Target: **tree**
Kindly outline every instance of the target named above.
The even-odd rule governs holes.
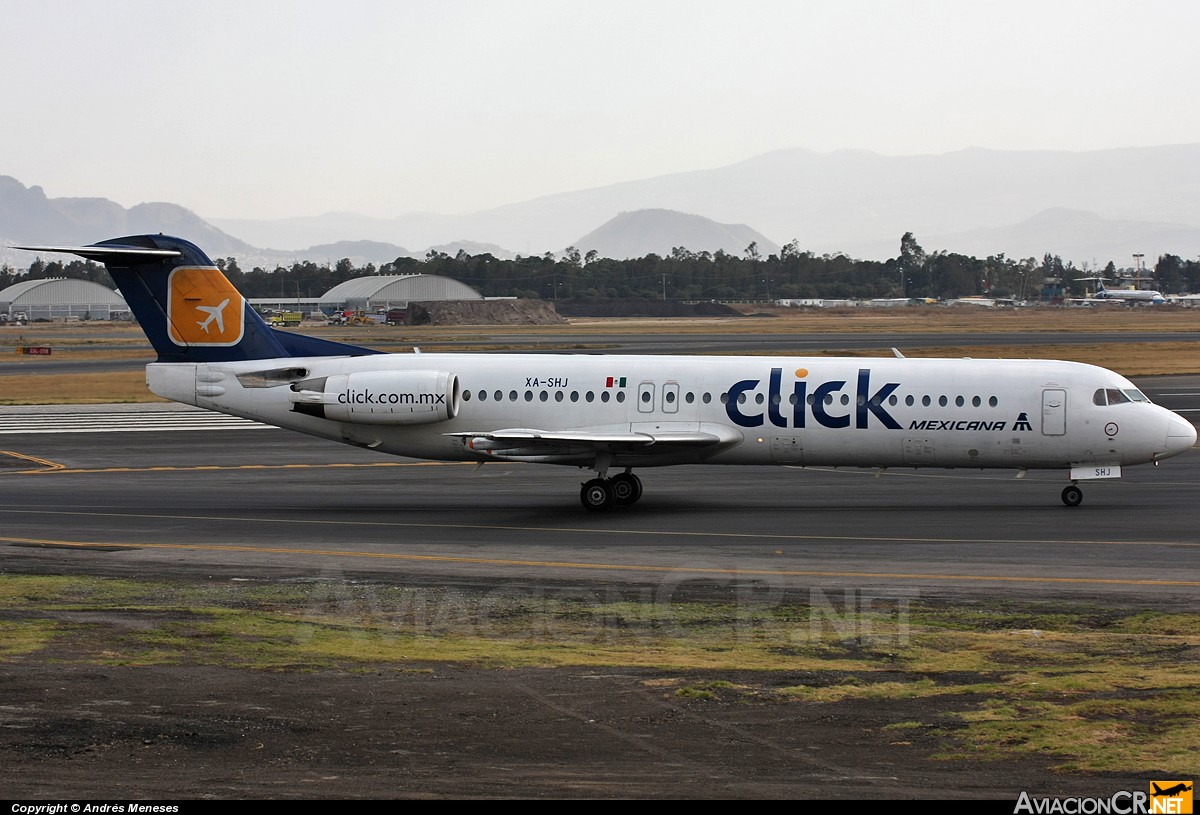
[[[1180,257],[1170,254],[1159,256],[1155,269],[1155,276],[1159,289],[1164,293],[1177,293],[1181,291],[1185,283],[1184,268],[1184,263]]]

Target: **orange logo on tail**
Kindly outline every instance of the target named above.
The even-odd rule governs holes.
[[[168,308],[169,334],[172,341],[180,346],[232,346],[241,341],[244,331],[244,302],[241,295],[216,267],[179,267],[171,271],[168,283]]]

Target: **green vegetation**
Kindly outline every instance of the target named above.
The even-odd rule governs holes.
[[[981,259],[943,251],[926,252],[909,232],[899,239],[897,256],[884,262],[856,260],[840,254],[816,256],[793,240],[776,253],[764,257],[752,242],[740,256],[723,252],[695,252],[676,246],[669,255],[615,261],[569,247],[559,255],[549,252],[506,261],[487,254],[429,252],[423,260],[402,256],[382,266],[354,267],[347,258],[325,266],[305,260],[286,268],[241,270],[235,258],[220,258],[215,261],[234,285],[248,297],[273,297],[284,291],[293,296],[315,297],[346,280],[369,275],[425,273],[451,277],[475,288],[485,295],[560,299],[627,298],[730,301],[781,298],[816,298],[957,297],[980,295],[1036,300],[1084,294],[1088,273],[1048,253],[1043,258],[1009,259],[1002,254]],[[0,269],[0,289],[18,280],[65,276],[88,279],[113,287],[104,268],[88,261],[45,262],[38,257],[27,270]],[[1200,262],[1165,254],[1157,260],[1153,273],[1157,288],[1165,293],[1200,292]],[[1112,280],[1117,271],[1111,262],[1102,273]],[[1056,284],[1043,284],[1048,279],[1064,281]]]
[[[1200,742],[1194,723],[1200,714],[1200,651],[1195,640],[1200,614],[1129,611],[1062,602],[949,605],[910,599],[846,608],[824,600],[766,604],[604,599],[589,593],[484,592],[321,581],[310,583],[213,582],[202,584],[0,574],[0,662],[35,659],[115,666],[170,664],[217,665],[256,671],[362,670],[423,671],[440,662],[466,663],[485,670],[514,667],[638,669],[646,687],[688,704],[776,704],[841,705],[869,699],[896,702],[896,721],[887,726],[908,737],[937,740],[941,756],[996,759],[1025,754],[1052,755],[1066,768],[1082,771],[1158,772],[1184,777],[1193,769]]]

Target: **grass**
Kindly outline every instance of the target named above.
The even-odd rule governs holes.
[[[975,307],[948,308],[937,306],[894,309],[798,310],[749,305],[746,310],[765,310],[775,315],[738,318],[581,320],[554,326],[335,327],[306,325],[301,332],[386,351],[409,352],[415,344],[427,352],[457,349],[454,343],[473,341],[477,351],[603,351],[607,335],[637,336],[659,334],[766,335],[796,333],[818,336],[829,333],[962,333],[1081,332],[1130,333],[1195,332],[1200,341],[1200,309],[1172,307],[982,309]],[[137,326],[82,323],[0,327],[0,349],[25,345],[49,345],[54,353],[50,357],[12,356],[21,370],[4,376],[0,405],[153,402],[163,401],[146,390],[143,372],[43,374],[45,362],[64,359],[100,362],[141,358],[150,362],[154,355]],[[904,349],[902,340],[894,340],[908,357],[944,357],[1068,359],[1103,366],[1128,376],[1200,373],[1200,350],[1196,343],[1171,340],[1124,343],[1025,345],[947,345],[930,348]],[[820,355],[887,356],[887,348],[871,352],[843,350],[833,344]],[[797,349],[793,355],[809,355],[812,349]]]
[[[999,759],[1024,755],[1053,756],[1063,770],[1189,775],[1200,747],[1194,723],[1200,715],[1200,650],[1195,637],[1200,615],[1122,611],[1061,602],[1027,604],[979,603],[968,608],[907,600],[903,612],[882,605],[867,611],[809,607],[808,603],[606,602],[581,597],[341,583],[173,582],[3,574],[0,579],[0,662],[43,660],[114,666],[162,664],[216,665],[256,671],[363,670],[425,670],[433,663],[457,662],[491,670],[514,667],[639,669],[647,689],[692,704],[728,703],[838,706],[865,700],[897,703],[895,727],[908,737],[934,741],[941,758]]]
[[[959,607],[912,601],[901,617],[892,610],[837,612],[800,603],[770,604],[595,602],[580,598],[344,584],[172,583],[80,577],[37,577],[0,573],[0,661],[63,660],[99,665],[204,664],[260,671],[318,670],[322,668],[424,670],[430,663],[457,662],[495,669],[517,666],[584,668],[613,666],[642,670],[647,688],[695,705],[724,703],[842,705],[861,700],[896,701],[898,721],[886,726],[906,738],[934,739],[944,758],[999,759],[1016,756],[1052,756],[1064,770],[1191,776],[1199,749],[1200,643],[1200,614],[1121,611],[1061,603],[1013,604],[998,601]],[[610,333],[961,332],[1200,332],[1200,309],[1033,309],[1011,312],[971,308],[779,313],[783,316],[724,320],[576,321],[566,327],[316,328],[313,333],[348,342],[397,351],[501,334],[530,338],[521,347],[548,333],[572,337],[566,347],[585,348],[589,338]],[[1154,341],[1086,345],[942,347],[906,351],[907,355],[1073,359],[1102,365],[1131,376],[1198,372],[1200,355],[1192,342]],[[20,373],[5,375],[0,404],[29,404],[152,401],[141,371],[60,375],[37,373],[40,358],[26,358]],[[150,356],[136,328],[112,327],[93,336],[77,326],[50,325],[0,329],[0,345],[51,344],[57,356],[98,360]]]

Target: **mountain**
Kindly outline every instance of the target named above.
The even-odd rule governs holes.
[[[348,259],[355,267],[371,263],[377,266],[395,261],[399,257],[416,257],[413,253],[402,247],[391,243],[363,240],[356,241],[339,241],[327,244],[314,245],[305,250],[299,250],[294,253],[297,260],[309,260],[317,263],[322,258],[332,265],[343,259]]]
[[[779,252],[780,247],[744,224],[720,224],[701,216],[660,209],[651,209],[632,212],[623,212],[573,243],[582,252],[595,250],[603,257],[621,259],[642,257],[652,253],[662,256],[670,256],[674,248],[681,247],[693,252],[722,250],[740,258],[751,243],[756,243],[761,256]]]
[[[927,250],[952,249],[931,239],[1005,228],[1013,235],[1025,234],[1020,225],[1046,211],[1069,210],[1092,213],[1099,219],[1132,225],[1123,242],[1111,248],[1113,260],[1141,251],[1148,258],[1169,252],[1186,256],[1195,254],[1195,246],[1169,242],[1182,234],[1152,226],[1141,232],[1136,223],[1200,227],[1200,144],[1076,152],[1054,151],[1003,151],[972,148],[940,155],[886,156],[865,151],[816,152],[800,149],[777,151],[724,167],[669,175],[547,196],[490,210],[455,216],[420,213],[389,219],[374,219],[344,214],[277,221],[213,221],[217,225],[256,244],[295,247],[312,244],[308,237],[335,228],[359,230],[340,234],[419,246],[443,243],[462,236],[502,245],[526,255],[557,252],[572,244],[585,253],[589,248],[579,238],[620,213],[656,209],[692,213],[719,223],[749,224],[776,244],[797,240],[800,248],[819,254],[842,252],[856,258],[885,259],[897,255],[901,235],[911,231]],[[1006,250],[1008,256],[1041,256],[1047,252],[1082,262],[1102,253],[1088,245],[1069,249],[1033,222],[1019,249]]]
[[[12,243],[57,244],[80,244],[113,237],[160,231],[185,236],[202,247],[212,257],[242,254],[252,249],[248,244],[221,231],[185,208],[169,203],[143,203],[128,209],[106,199],[92,198],[47,198],[41,187],[27,188],[14,178],[0,175],[0,245],[6,246]]]
[[[25,188],[13,179],[0,176],[0,243],[72,243],[144,231],[177,231],[200,245],[213,257],[236,257],[243,268],[304,259],[333,260],[360,254],[335,248],[345,241],[389,244],[399,257],[406,247],[433,247],[451,254],[481,246],[496,256],[556,254],[568,247],[623,255],[646,248],[662,255],[679,245],[696,252],[715,245],[740,255],[753,239],[764,255],[795,239],[801,251],[881,260],[897,256],[901,235],[910,231],[927,251],[951,251],[978,256],[1002,253],[1015,259],[1055,254],[1067,261],[1128,264],[1134,252],[1150,260],[1164,253],[1195,257],[1200,223],[1200,143],[1084,152],[963,150],[945,154],[891,157],[864,151],[821,153],[799,149],[771,152],[726,167],[663,176],[547,196],[461,216],[416,213],[394,218],[375,218],[348,213],[276,220],[212,219],[208,222],[172,204],[144,204],[127,210],[104,199],[47,199],[40,187]],[[627,225],[622,217],[654,211],[658,216],[640,215]],[[651,236],[652,222],[671,232]],[[406,253],[423,258],[428,249]],[[718,226],[728,237],[714,238]]]
[[[1156,251],[1143,253],[1150,266],[1160,254],[1173,254],[1186,258],[1195,255],[1200,244],[1200,227],[1171,223],[1104,218],[1093,212],[1053,207],[1019,223],[938,236],[929,236],[927,246],[981,258],[1002,253],[1011,258],[1033,257],[1040,260],[1047,252],[1094,267],[1097,262],[1102,266],[1111,258],[1118,266],[1133,265],[1132,255],[1146,247],[1156,247]]]

